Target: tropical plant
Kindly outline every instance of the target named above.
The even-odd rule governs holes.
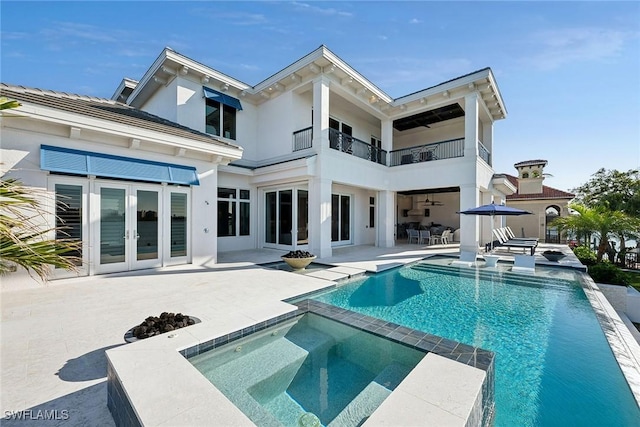
[[[573,202],[592,208],[603,207],[613,211],[620,211],[632,218],[640,218],[640,170],[636,169],[623,172],[601,168],[592,177],[588,182],[572,190],[576,196]],[[620,252],[623,259],[626,252],[626,240],[634,239],[638,240],[640,236],[637,229],[626,228],[614,232],[620,243]]]
[[[61,230],[54,227],[43,227],[49,214],[43,207],[47,195],[44,191],[40,191],[23,185],[16,179],[4,179],[0,180],[0,276],[15,271],[17,266],[26,269],[29,273],[33,272],[43,280],[47,279],[51,272],[50,266],[70,270],[76,270],[76,264],[80,261],[78,257],[72,255],[79,250],[79,243],[66,239],[57,239],[53,240],[49,238],[52,232]],[[18,102],[0,96],[0,111],[21,106]]]
[[[590,248],[589,246],[580,245],[573,248],[573,251],[575,255],[582,264],[588,266],[596,264],[597,260],[596,255]]]
[[[601,283],[619,285],[627,286],[631,282],[627,273],[615,265],[609,262],[600,262],[588,268],[588,273],[596,283]]]
[[[610,247],[609,240],[611,236],[616,235],[636,234],[640,228],[640,218],[630,216],[621,211],[613,211],[604,206],[598,206],[591,208],[577,204],[570,204],[569,207],[578,213],[577,214],[558,218],[553,221],[553,225],[558,227],[561,231],[569,231],[576,234],[579,241],[588,246],[591,236],[595,234],[600,238],[596,256],[598,262],[602,261],[602,257]]]
[[[23,185],[15,179],[0,179],[0,274],[3,275],[16,270],[16,266],[20,266],[29,272],[33,272],[43,280],[47,280],[51,272],[50,266],[70,270],[76,270],[79,259],[72,255],[79,250],[79,243],[68,239],[49,239],[52,232],[61,230],[54,227],[43,227],[49,214],[42,206],[45,197],[49,197],[45,193]]]

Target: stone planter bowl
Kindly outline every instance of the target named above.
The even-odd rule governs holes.
[[[316,260],[316,256],[312,256],[314,257],[298,258],[293,258],[281,257],[283,261],[285,261],[292,269],[297,270],[302,270],[306,268],[315,258]]]
[[[547,253],[543,252],[542,255],[549,261],[556,262],[565,257],[565,256],[567,256],[562,253],[556,252],[549,252]]]

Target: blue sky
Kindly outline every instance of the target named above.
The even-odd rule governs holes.
[[[165,46],[253,86],[323,44],[392,97],[402,96],[484,67],[492,67],[508,111],[507,119],[494,124],[494,170],[515,175],[513,164],[523,160],[548,159],[546,184],[566,191],[584,183],[601,167],[623,171],[640,167],[640,2],[318,2],[312,1],[298,2],[173,2],[151,1],[129,2],[0,1],[1,26],[0,81],[7,83],[110,98],[123,77],[139,79]]]

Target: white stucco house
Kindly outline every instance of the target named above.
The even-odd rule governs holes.
[[[405,238],[398,232],[405,223],[446,226],[459,231],[461,250],[474,250],[490,238],[488,220],[455,212],[493,201],[500,203],[517,188],[503,176],[494,176],[492,162],[494,121],[506,118],[506,110],[491,68],[482,69],[395,99],[388,95],[323,45],[252,87],[166,47],[139,81],[124,79],[110,100],[7,85],[0,86],[0,95],[19,100],[22,106],[1,118],[3,175],[20,178],[25,184],[47,189],[68,206],[56,210],[71,236],[83,242],[81,274],[89,275],[186,263],[206,266],[215,263],[219,252],[258,248],[305,249],[321,257],[331,256],[333,247],[344,245],[375,245],[389,248]]]

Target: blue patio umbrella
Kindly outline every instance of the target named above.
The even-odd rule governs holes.
[[[495,216],[515,216],[531,214],[533,213],[531,212],[503,205],[496,205],[493,201],[491,204],[483,205],[463,211],[456,212],[459,214],[471,215],[486,216],[491,216],[491,250],[493,250],[493,221]]]

